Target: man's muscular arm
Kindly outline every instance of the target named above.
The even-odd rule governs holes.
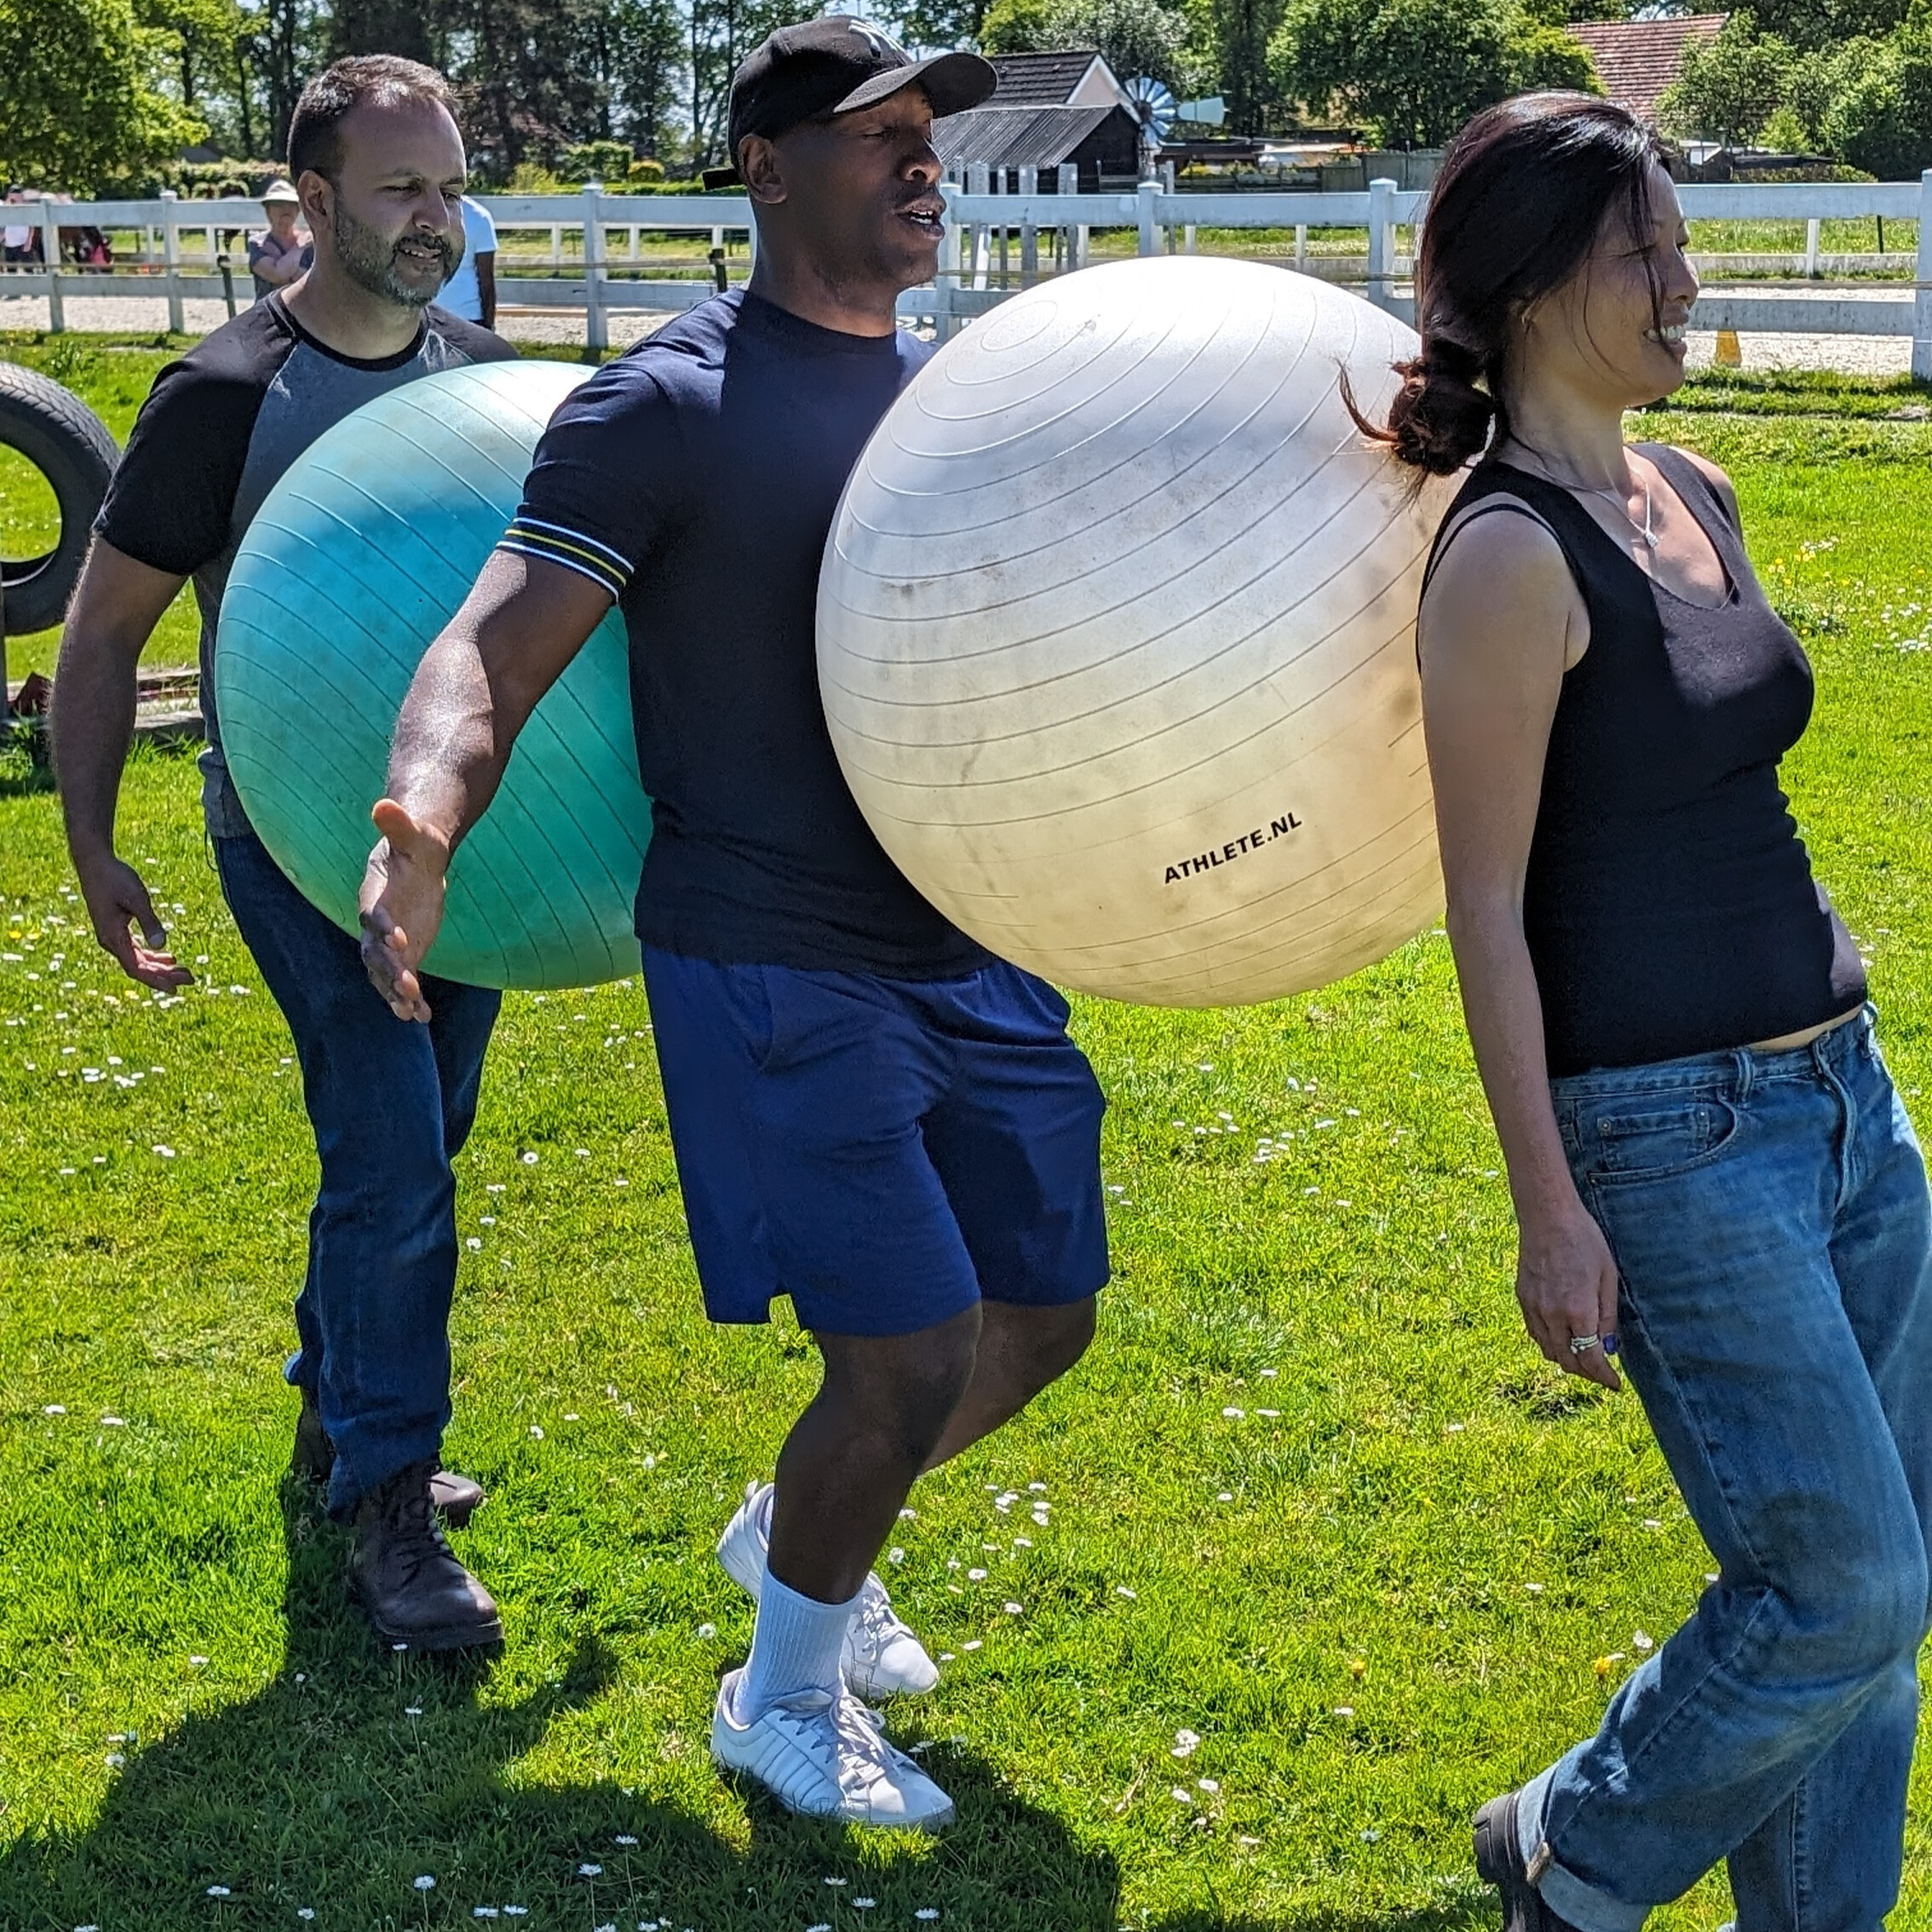
[[[457,845],[489,807],[520,733],[535,707],[607,613],[612,601],[607,589],[567,567],[501,549],[492,555],[463,605],[432,645],[416,673],[399,718],[383,796],[371,814],[381,837],[371,854],[360,896],[364,961],[371,980],[399,1018],[422,1020],[430,1015],[416,970],[440,925],[447,865]]]

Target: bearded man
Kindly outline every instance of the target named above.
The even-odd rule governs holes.
[[[440,1440],[451,1415],[448,1319],[457,1262],[451,1161],[470,1130],[498,994],[442,980],[430,1026],[396,1019],[365,977],[357,944],[305,900],[258,841],[230,779],[221,750],[211,662],[222,595],[241,539],[274,482],[317,437],[370,399],[427,373],[512,354],[495,336],[429,306],[463,256],[465,153],[444,79],[428,66],[387,55],[339,60],[305,88],[290,123],[289,166],[314,244],[314,263],[164,370],[141,411],[106,501],[66,625],[55,683],[52,729],[70,849],[98,940],[134,980],[162,990],[187,983],[141,877],[114,850],[115,808],[135,709],[135,665],[153,627],[190,578],[199,607],[204,815],[226,901],[293,1035],[321,1170],[287,1379],[300,1393],[294,1469],[326,1487],[330,1514],[355,1527],[350,1584],[379,1633],[393,1643],[447,1650],[500,1641],[496,1603],[449,1549],[442,1523],[463,1524],[482,1496],[475,1483],[440,1469]]]

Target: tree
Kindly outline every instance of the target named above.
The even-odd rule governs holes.
[[[381,53],[396,55],[440,67],[447,58],[435,7],[423,0],[334,0],[329,14],[329,56]]]
[[[204,124],[159,91],[150,76],[176,51],[167,34],[137,26],[129,0],[0,0],[0,72],[8,77],[0,92],[0,173],[49,188],[89,194],[142,173],[205,134]]]
[[[641,155],[662,159],[678,146],[677,119],[682,85],[684,43],[682,24],[673,0],[618,0],[609,11],[612,49],[607,76],[616,131]]]
[[[1716,37],[1688,49],[1678,79],[1666,89],[1659,102],[1659,120],[1666,130],[1682,135],[1710,139],[1734,147],[1750,143],[1785,101],[1798,60],[1797,50],[1781,37],[1762,32],[1752,13],[1734,14]]]
[[[908,46],[924,49],[985,48],[984,33],[992,8],[986,0],[898,0],[888,16]]]
[[[1751,9],[1757,29],[1803,51],[1826,50],[1860,37],[1878,38],[1887,36],[1907,20],[1912,9],[1912,0],[1754,0]]]
[[[686,74],[690,89],[689,112],[694,166],[714,164],[722,159],[727,143],[729,91],[732,78],[741,61],[768,34],[783,26],[813,17],[820,10],[814,0],[687,0]]]
[[[1279,65],[1273,54],[1276,33],[1283,19],[1284,0],[1210,0],[1222,90],[1227,103],[1227,125],[1232,133],[1251,135],[1264,133],[1275,123],[1285,103]]]
[[[1601,91],[1590,50],[1560,27],[1523,18],[1513,25],[1505,39],[1504,95],[1544,89],[1563,89],[1595,93]]]
[[[441,64],[450,72],[465,110],[466,131],[481,152],[486,168],[505,176],[521,161],[531,155],[548,162],[567,141],[600,135],[605,97],[596,75],[584,58],[585,44],[601,9],[601,0],[427,0],[448,51]]]
[[[1091,48],[1100,52],[1118,77],[1124,80],[1146,74],[1175,89],[1182,85],[1187,54],[1187,23],[1153,0],[995,0],[984,21],[980,43],[988,53],[1021,52],[1037,49]]]
[[[1586,51],[1557,29],[1528,20],[1504,0],[1291,0],[1275,43],[1276,63],[1285,89],[1316,113],[1333,111],[1383,145],[1405,148],[1442,146],[1480,108],[1528,87],[1595,87],[1594,72]]]
[[[1866,58],[1843,63],[1841,88],[1825,112],[1821,130],[1826,147],[1854,166],[1888,181],[1914,180],[1932,164],[1932,19],[1924,24],[1903,26],[1881,42],[1863,43],[1870,51]]]

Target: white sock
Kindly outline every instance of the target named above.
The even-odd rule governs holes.
[[[737,1682],[733,1697],[733,1715],[739,1724],[749,1724],[781,1699],[815,1689],[836,1695],[841,1684],[841,1650],[855,1600],[826,1605],[792,1590],[767,1571],[757,1607],[751,1654]]]

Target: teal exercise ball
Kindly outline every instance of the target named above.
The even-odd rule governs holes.
[[[514,361],[457,368],[415,381],[371,401],[319,437],[274,486],[244,537],[223,598],[215,665],[216,710],[225,756],[249,819],[275,860],[303,894],[345,932],[358,931],[357,901],[397,714],[423,652],[463,601],[515,511],[535,446],[556,405],[589,371],[561,363]],[[624,623],[614,607],[536,710],[519,739],[494,802],[453,857],[445,922],[423,966],[451,980],[503,988],[570,987],[619,978],[640,968],[632,911],[651,820],[635,760]]]

